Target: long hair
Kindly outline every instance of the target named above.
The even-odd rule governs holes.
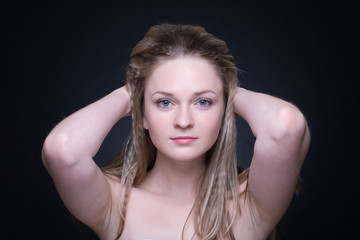
[[[144,108],[143,104],[146,81],[154,69],[160,61],[174,59],[180,56],[187,55],[199,56],[214,66],[222,81],[223,86],[225,110],[218,138],[206,155],[206,168],[201,180],[200,189],[193,208],[195,215],[195,236],[203,240],[231,238],[231,227],[234,221],[236,214],[240,214],[238,207],[233,210],[228,209],[229,200],[233,201],[233,206],[238,206],[239,195],[238,189],[239,181],[245,181],[248,176],[239,178],[236,154],[236,124],[232,101],[238,84],[237,69],[234,63],[234,59],[225,42],[215,37],[200,26],[184,25],[161,24],[151,27],[142,40],[132,50],[126,76],[126,85],[131,97],[131,105],[132,129],[120,155],[116,156],[102,167],[103,173],[118,176],[123,185],[120,207],[122,216],[118,234],[120,236],[123,230],[126,212],[126,206],[131,188],[143,180],[148,170],[153,167],[156,156],[156,149],[150,139],[149,134],[143,127],[143,118]]]

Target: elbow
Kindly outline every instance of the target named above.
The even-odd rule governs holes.
[[[71,147],[69,136],[66,134],[58,133],[60,134],[54,134],[50,133],[45,140],[43,145],[42,152],[42,160],[45,167],[49,172],[54,168],[61,167],[70,166],[74,164],[74,159],[71,155],[70,145]]]
[[[280,109],[277,115],[277,120],[274,125],[273,129],[272,134],[273,139],[280,141],[289,141],[296,140],[301,141],[309,139],[309,133],[306,120],[304,116],[300,110],[294,106],[287,106]]]

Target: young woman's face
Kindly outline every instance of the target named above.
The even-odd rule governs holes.
[[[202,58],[193,56],[184,56],[171,60],[166,60],[157,66],[147,81],[144,96],[144,115],[143,122],[144,128],[149,130],[150,137],[157,150],[157,155],[171,159],[181,161],[201,159],[205,154],[214,144],[218,136],[221,125],[224,112],[224,102],[222,81],[216,72],[215,67],[210,64]]]

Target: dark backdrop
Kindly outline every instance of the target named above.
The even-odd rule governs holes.
[[[0,239],[97,239],[87,227],[80,228],[74,223],[61,201],[49,176],[42,165],[40,155],[43,140],[55,124],[71,113],[123,85],[129,53],[150,26],[161,22],[199,24],[218,37],[226,41],[236,60],[237,66],[244,71],[238,78],[247,89],[269,93],[295,103],[305,113],[312,133],[312,143],[302,171],[304,193],[294,199],[287,213],[279,225],[279,239],[340,239],[347,239],[357,230],[352,223],[359,215],[357,191],[359,179],[357,172],[359,156],[352,144],[358,142],[354,129],[357,123],[345,107],[355,102],[353,112],[357,112],[356,104],[359,97],[351,91],[357,87],[349,80],[357,78],[352,66],[359,61],[353,54],[358,48],[357,35],[358,9],[345,2],[340,5],[317,1],[306,3],[301,1],[134,1],[104,3],[50,1],[39,2],[33,1],[24,2],[1,3],[2,28],[1,49],[2,60],[1,107],[1,214],[2,218]],[[103,163],[119,150],[129,130],[130,119],[123,119],[111,132],[96,158],[98,164]],[[239,119],[239,163],[246,167],[249,163],[254,139],[245,123]]]

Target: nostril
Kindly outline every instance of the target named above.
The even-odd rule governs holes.
[[[193,120],[191,115],[189,111],[190,110],[182,110],[178,115],[175,121],[175,125],[178,127],[183,128],[187,128],[193,126]]]

